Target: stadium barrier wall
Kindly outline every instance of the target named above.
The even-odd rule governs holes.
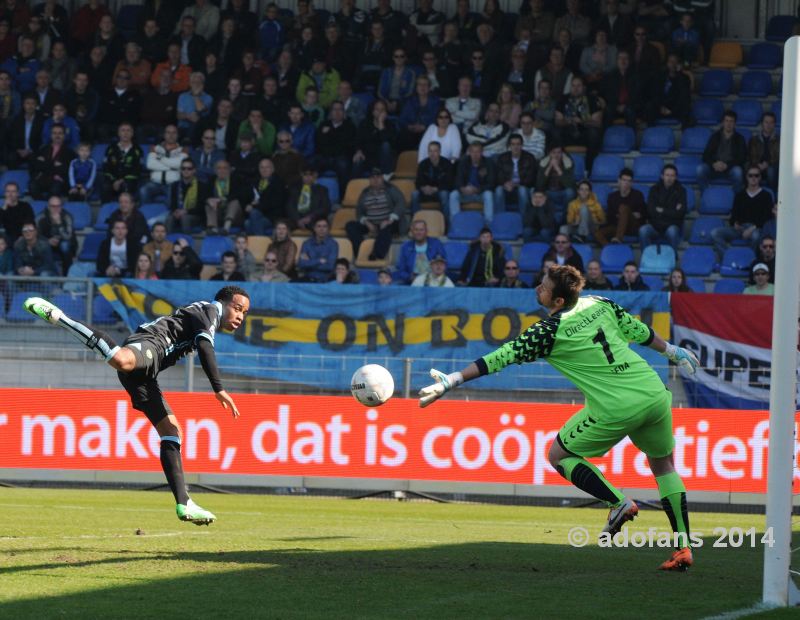
[[[183,455],[190,482],[252,486],[411,491],[564,497],[582,497],[547,464],[547,451],[559,427],[580,407],[572,405],[443,400],[422,412],[414,400],[394,399],[379,408],[367,408],[348,397],[240,395],[235,398],[243,416],[234,421],[210,394],[175,392],[167,395],[184,428]],[[133,409],[121,391],[0,388],[0,478],[4,480],[150,483],[163,481],[159,461],[159,438],[144,416]],[[760,504],[766,491],[768,412],[709,409],[674,409],[675,463],[694,500]],[[645,457],[626,439],[603,458],[593,460],[618,485],[644,499],[658,497]],[[795,493],[800,473],[795,471]]]

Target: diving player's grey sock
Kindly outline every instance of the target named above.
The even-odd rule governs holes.
[[[80,322],[70,318],[62,313],[57,322],[74,336],[77,340],[90,349],[100,354],[107,363],[119,349],[113,339],[105,333],[99,330],[96,330]]]
[[[189,499],[187,488],[185,482],[181,457],[180,438],[176,436],[161,436],[160,455],[161,464],[171,490],[178,504],[186,505]]]

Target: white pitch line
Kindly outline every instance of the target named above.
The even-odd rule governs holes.
[[[124,534],[92,535],[60,536],[59,537],[47,536],[0,536],[0,541],[35,540],[43,539],[50,540],[90,539],[104,539],[127,538],[144,538],[167,537],[183,536],[187,532],[164,532],[166,533],[142,534]],[[198,531],[192,534],[209,535],[211,532]]]
[[[759,603],[752,606],[752,607],[735,610],[721,614],[707,617],[701,620],[737,620],[748,616],[757,614],[771,610],[776,609],[776,606]]]

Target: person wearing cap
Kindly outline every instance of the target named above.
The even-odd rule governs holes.
[[[357,202],[356,213],[357,220],[346,223],[346,232],[353,246],[354,256],[358,256],[359,249],[365,235],[374,235],[376,238],[372,252],[369,257],[371,261],[385,258],[389,251],[393,235],[399,231],[400,223],[406,214],[407,206],[402,192],[394,186],[386,183],[380,168],[375,167],[371,169],[368,186],[363,190]]]
[[[418,275],[430,272],[430,262],[435,256],[446,257],[446,252],[444,246],[440,240],[428,236],[427,223],[423,219],[413,220],[410,229],[411,239],[407,241],[401,246],[396,268],[398,281],[405,283],[411,283]]]
[[[418,275],[411,284],[411,286],[420,287],[440,287],[451,288],[455,286],[450,278],[446,274],[447,263],[445,257],[441,255],[436,255],[430,262],[430,272]]]
[[[393,284],[393,278],[392,274],[390,270],[386,268],[381,268],[383,269],[378,270],[377,278],[379,286],[389,286]]]
[[[753,284],[754,280],[752,274],[753,267],[758,263],[765,263],[769,268],[769,281],[774,284],[776,244],[776,240],[775,236],[767,235],[762,236],[756,252],[756,258],[751,262],[750,269],[750,277],[749,284]]]
[[[478,240],[471,242],[467,253],[462,264],[458,282],[460,286],[482,287],[498,285],[503,275],[503,268],[506,262],[504,246],[493,240],[493,233],[487,226],[480,231]]]
[[[318,176],[317,171],[307,164],[301,174],[301,179],[289,188],[285,212],[293,227],[310,231],[312,227],[312,223],[323,217],[328,217],[331,210],[331,205],[327,188],[317,183]]]
[[[752,274],[755,284],[748,286],[744,289],[743,294],[748,295],[763,295],[774,296],[774,284],[769,282],[770,274],[770,270],[766,263],[756,263],[752,269]]]
[[[310,70],[302,72],[299,78],[296,89],[296,100],[303,101],[306,91],[309,86],[315,87],[319,93],[319,104],[327,111],[336,99],[341,78],[337,70],[333,68],[328,68],[325,58],[321,53],[317,52],[314,56]]]

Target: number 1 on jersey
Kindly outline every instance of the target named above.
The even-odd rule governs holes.
[[[609,344],[602,328],[599,328],[595,336],[592,340],[593,343],[600,344],[606,357],[609,364],[613,364],[615,360]]]

